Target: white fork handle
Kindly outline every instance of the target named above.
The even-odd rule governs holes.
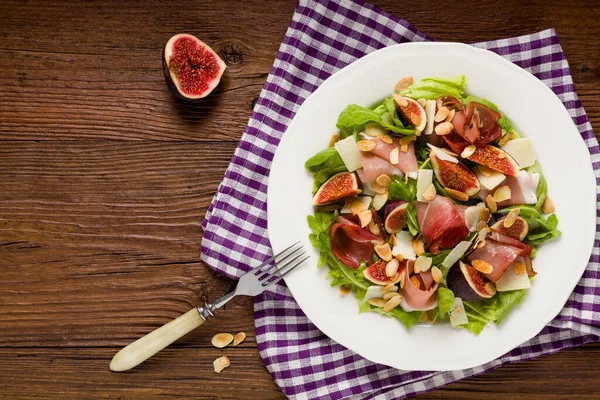
[[[113,358],[110,363],[110,369],[113,371],[126,371],[138,365],[151,357],[175,341],[196,328],[202,324],[204,320],[200,315],[197,308],[192,308],[191,310],[177,318],[130,344],[118,352]]]

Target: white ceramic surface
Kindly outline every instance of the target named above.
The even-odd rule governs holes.
[[[313,257],[286,279],[286,283],[302,309],[316,326],[335,341],[374,362],[408,370],[449,370],[469,368],[491,361],[533,337],[559,313],[585,269],[592,249],[595,231],[595,207],[596,187],[588,151],[566,109],[548,87],[529,73],[491,52],[456,43],[409,43],[384,48],[358,60],[330,77],[303,103],[279,145],[272,165],[268,188],[268,228],[273,250],[277,252],[300,238]],[[436,325],[431,326],[417,325],[408,331],[399,321],[370,313],[357,314],[357,302],[352,296],[341,297],[326,278],[327,268],[316,269],[318,253],[310,244],[306,216],[312,213],[311,198],[312,178],[302,167],[306,159],[327,146],[339,114],[349,103],[370,106],[390,95],[398,78],[411,74],[417,80],[424,77],[458,75],[467,75],[467,93],[493,101],[511,120],[518,131],[532,139],[556,207],[562,238],[547,243],[540,248],[534,261],[534,267],[538,273],[524,301],[498,326],[487,326],[478,337],[465,330]]]

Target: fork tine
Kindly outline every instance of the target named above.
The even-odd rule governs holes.
[[[263,287],[267,288],[276,283],[280,281],[287,275],[295,269],[305,261],[309,259],[310,257],[311,256],[307,255],[299,261],[294,264],[290,266],[289,264],[285,267],[280,270],[277,271],[281,272],[276,276],[276,278],[270,282],[266,283],[266,281],[263,285]]]
[[[277,268],[277,264],[279,264],[285,261],[291,257],[295,255],[300,251],[303,251],[302,245],[292,250],[282,258],[278,260],[276,259],[274,263],[266,268],[262,269],[261,271],[257,271],[255,274],[258,278],[260,280],[269,275],[272,274],[273,270]],[[282,254],[280,252],[276,257]]]
[[[278,257],[280,256],[292,248],[300,243],[300,241],[297,241],[297,242],[291,245],[285,249],[274,255],[256,267],[251,270],[255,275],[259,274],[261,269],[266,266],[269,265],[269,269],[271,267],[270,263],[274,261]]]
[[[268,276],[264,278],[258,280],[264,285],[262,286],[269,284],[271,279],[272,279],[276,278],[282,274],[282,273],[287,272],[287,269],[291,267],[293,268],[298,259],[306,255],[306,251],[303,251],[300,253],[295,257],[284,264],[283,265],[279,264],[279,268]]]

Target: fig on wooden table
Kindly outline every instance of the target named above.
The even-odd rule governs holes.
[[[529,226],[528,222],[521,217],[517,217],[510,227],[506,227],[505,224],[506,217],[504,217],[491,226],[491,229],[504,235],[522,242],[528,234]]]
[[[486,278],[483,274],[467,264],[460,261],[449,270],[447,277],[447,282],[448,288],[452,290],[456,297],[460,297],[464,300],[471,300],[475,301],[490,298],[496,293],[496,286]]]
[[[480,191],[480,184],[475,174],[459,161],[455,163],[450,161],[442,160],[433,150],[430,154],[431,163],[435,174],[439,182],[445,187],[459,191],[469,196],[473,196]]]
[[[190,101],[196,101],[209,95],[218,84],[226,68],[224,61],[206,44],[199,39],[192,35],[183,33],[175,35],[168,40],[163,51],[163,70],[168,87],[174,95],[183,100]]]
[[[475,150],[467,159],[478,164],[483,165],[489,168],[502,173],[505,175],[516,176],[519,174],[519,166],[513,158],[501,149],[491,145],[477,145]]]
[[[388,203],[384,211],[384,225],[385,229],[389,234],[393,234],[400,231],[405,225],[407,221],[407,213],[408,203],[404,201],[399,200]]]
[[[346,198],[353,197],[361,193],[361,189],[359,189],[356,174],[353,172],[342,172],[332,176],[328,180],[323,183],[313,197],[313,206],[321,206],[337,202]]]
[[[396,102],[399,118],[405,126],[410,126],[414,127],[416,131],[421,132],[425,129],[427,121],[426,113],[422,106],[415,100],[408,97],[404,97],[394,94],[393,97]]]

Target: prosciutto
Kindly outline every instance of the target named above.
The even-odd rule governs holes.
[[[369,183],[375,181],[377,177],[383,174],[393,175],[401,172],[388,161],[369,152],[360,152],[359,156],[361,164],[363,168],[358,170],[357,173],[362,183]]]
[[[496,282],[515,261],[520,256],[524,255],[527,249],[523,247],[519,247],[499,242],[488,237],[483,247],[475,250],[467,257],[467,261],[471,263],[475,260],[481,260],[493,265],[493,270],[490,274],[486,274],[486,276],[491,282]]]
[[[437,306],[437,292],[438,284],[434,282],[431,271],[422,272],[416,275],[418,278],[420,284],[418,289],[409,278],[414,273],[414,261],[410,260],[404,260],[406,272],[404,276],[404,287],[400,290],[403,297],[401,306],[404,310],[409,312],[417,310],[419,311],[423,311],[431,309]]]
[[[469,230],[465,223],[464,218],[459,210],[449,199],[438,195],[430,202],[423,202],[417,201],[415,206],[419,226],[427,244],[428,250],[435,254],[439,254],[439,248],[447,249],[455,246],[458,242],[467,238],[469,233]]]
[[[350,268],[354,269],[358,268],[361,262],[368,262],[372,260],[374,249],[374,244],[382,244],[383,240],[378,236],[363,228],[351,220],[340,215],[330,229],[330,245],[333,253],[342,263]]]
[[[386,143],[379,138],[369,139],[376,144],[375,148],[371,150],[371,153],[390,162],[390,152],[396,148],[399,148],[399,158],[397,164],[391,164],[399,168],[404,173],[410,176],[417,173],[418,165],[414,150],[414,143],[410,143],[406,152],[401,151],[399,141],[400,140],[395,138],[391,144]]]
[[[520,248],[524,250],[524,254],[528,255],[531,254],[531,247],[520,241],[516,239],[512,238],[494,230],[490,231],[490,238],[500,243],[509,245]]]
[[[513,206],[511,205],[534,204],[537,202],[536,192],[539,181],[539,174],[529,174],[525,171],[520,171],[518,177],[507,176],[497,187],[490,191],[482,187],[478,195],[483,202],[489,194],[493,194],[498,187],[507,186],[511,189],[511,198],[497,203],[499,208]]]

